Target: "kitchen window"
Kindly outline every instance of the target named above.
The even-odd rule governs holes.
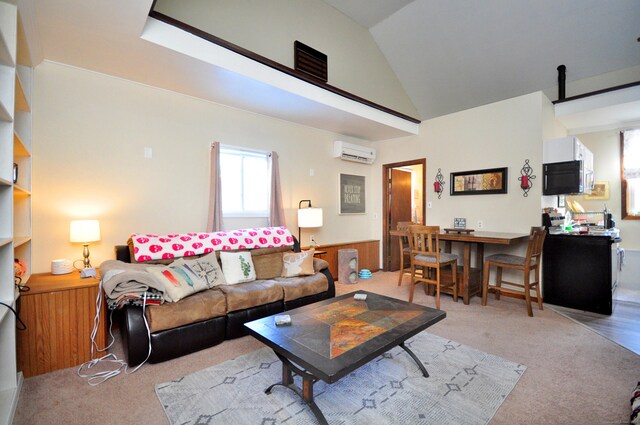
[[[622,191],[621,195],[622,203],[622,218],[640,220],[640,129],[621,131],[621,185]]]
[[[220,167],[222,187],[222,208],[224,217],[269,217],[269,204],[270,182],[268,159],[268,153],[257,151],[234,149],[222,147],[220,151]]]

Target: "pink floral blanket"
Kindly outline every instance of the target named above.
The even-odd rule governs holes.
[[[157,259],[167,259],[193,256],[220,250],[231,250],[289,246],[293,245],[293,238],[289,230],[285,227],[267,227],[208,233],[193,233],[160,235],[135,233],[131,235],[133,243],[135,260],[139,262]]]

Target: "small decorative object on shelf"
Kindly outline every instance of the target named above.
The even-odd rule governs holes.
[[[17,258],[15,258],[14,261],[14,276],[17,277],[22,277],[26,272],[27,271],[25,263]]]
[[[532,180],[537,177],[533,174],[533,170],[530,166],[528,158],[527,160],[526,158],[525,163],[520,171],[521,175],[518,179],[520,182],[520,186],[523,191],[523,196],[526,197],[528,196],[528,193],[532,186]]]
[[[434,191],[438,194],[438,198],[439,200],[444,189],[445,182],[440,168],[439,168],[435,178],[436,179],[434,183]]]

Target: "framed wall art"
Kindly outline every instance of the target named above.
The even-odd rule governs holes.
[[[339,193],[340,197],[339,202],[339,214],[364,214],[366,210],[365,176],[345,174],[340,173],[339,176]]]
[[[609,182],[599,181],[594,182],[594,187],[591,193],[583,197],[587,200],[608,200],[610,195],[609,194]]]
[[[468,195],[491,194],[502,194],[507,193],[507,167],[502,168],[486,169],[461,172],[454,172],[450,173],[451,184],[450,185],[450,195]]]

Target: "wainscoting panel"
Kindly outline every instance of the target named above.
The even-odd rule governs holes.
[[[356,249],[358,252],[358,263],[359,270],[364,269],[368,269],[373,272],[380,270],[379,254],[380,250],[379,240],[367,240],[354,242],[326,245],[322,245],[316,250],[327,252],[316,256],[323,259],[329,263],[329,269],[335,281],[338,279],[338,249]]]

